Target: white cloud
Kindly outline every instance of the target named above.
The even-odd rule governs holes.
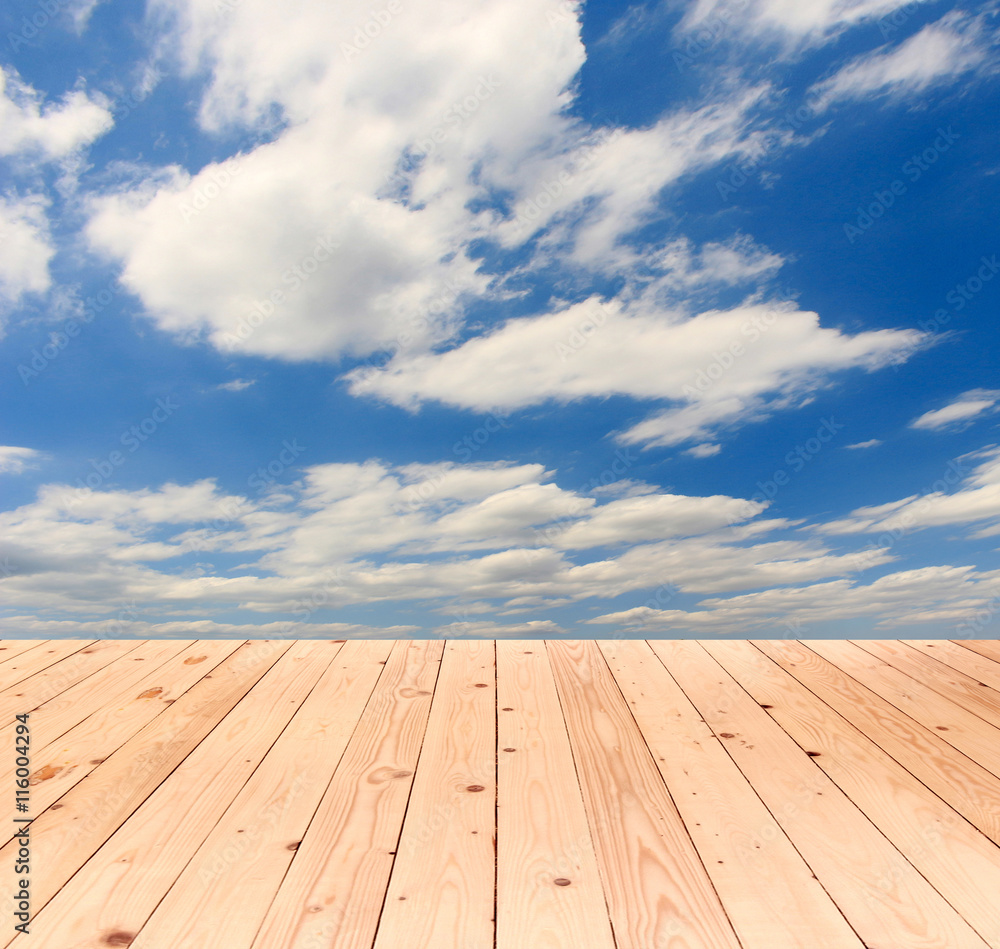
[[[113,119],[105,101],[99,96],[92,98],[80,89],[66,95],[60,105],[43,105],[39,94],[21,81],[13,74],[0,68],[0,156],[32,156],[36,153],[49,160],[67,157],[80,150],[111,128]]]
[[[845,449],[854,450],[860,450],[868,448],[881,446],[880,445],[884,443],[879,439],[875,438],[859,442],[844,446]]]
[[[523,639],[554,637],[565,635],[566,630],[553,621],[545,620],[526,621],[522,623],[502,624],[485,620],[483,621],[460,621],[436,627],[433,631],[433,635],[448,639],[465,638],[477,638],[500,639],[504,638]]]
[[[1000,390],[973,389],[959,396],[952,402],[940,409],[928,411],[911,422],[909,427],[933,431],[958,427],[994,409],[1000,399]]]
[[[310,4],[279,10],[260,0],[244,0],[219,16],[213,0],[154,5],[187,73],[209,75],[199,117],[208,130],[239,123],[270,134],[273,140],[193,175],[171,168],[157,180],[96,199],[88,233],[93,246],[125,264],[123,278],[163,329],[185,336],[202,336],[220,348],[300,360],[336,357],[344,353],[365,354],[409,335],[408,345],[425,346],[453,332],[461,293],[484,294],[489,283],[468,255],[469,243],[482,235],[491,215],[467,210],[468,201],[486,192],[474,179],[490,155],[516,166],[524,155],[572,125],[561,113],[569,102],[567,88],[585,58],[575,18],[562,16],[550,25],[545,14],[560,11],[557,1],[404,8],[379,25],[367,3]],[[255,305],[277,314],[255,326]],[[374,36],[354,53],[367,25]]]
[[[0,474],[19,474],[28,469],[38,467],[38,462],[44,457],[43,453],[31,448],[11,446],[0,446]]]
[[[632,494],[604,501],[557,487],[540,465],[448,464],[390,467],[373,460],[365,464],[322,464],[307,469],[301,480],[256,500],[222,495],[211,481],[139,491],[79,491],[64,485],[44,485],[34,503],[0,515],[0,558],[8,566],[3,596],[8,610],[46,610],[46,617],[99,617],[132,602],[148,613],[198,611],[198,619],[211,618],[211,611],[236,608],[261,614],[291,614],[303,622],[314,622],[316,608],[422,600],[438,612],[461,612],[447,604],[495,604],[495,612],[522,612],[657,587],[668,578],[682,590],[721,593],[847,575],[886,558],[837,553],[814,541],[760,539],[790,526],[785,520],[759,518],[767,505],[723,496],[701,498],[657,493]],[[240,567],[216,567],[216,555],[242,555]]]
[[[857,57],[829,78],[811,87],[809,94],[818,110],[826,109],[833,101],[867,99],[880,94],[895,98],[924,91],[932,86],[983,66],[989,59],[990,54],[983,40],[981,20],[953,10],[941,19],[927,26],[891,50],[885,48]]]
[[[238,392],[250,387],[256,383],[256,380],[235,379],[219,384],[216,388],[223,391]]]
[[[479,411],[518,409],[550,400],[565,403],[588,397],[623,395],[642,400],[668,400],[679,403],[640,422],[621,436],[624,442],[664,445],[709,438],[716,426],[760,417],[823,383],[830,372],[851,368],[875,369],[906,357],[924,338],[915,330],[877,330],[850,336],[836,329],[821,327],[817,314],[753,303],[726,311],[708,311],[693,317],[640,305],[628,308],[594,298],[544,316],[514,319],[487,336],[474,338],[449,352],[395,358],[384,370],[356,370],[347,376],[353,394],[375,396],[410,409],[427,400]]]
[[[47,202],[41,195],[29,195],[20,199],[0,196],[0,315],[16,306],[27,293],[45,293],[51,285],[49,263],[55,252],[50,235],[46,213]]]
[[[694,445],[690,448],[686,449],[685,453],[697,458],[703,458],[715,456],[722,450],[720,444],[705,443]]]
[[[732,32],[779,41],[790,54],[803,46],[819,45],[828,42],[850,27],[884,16],[909,5],[903,0],[795,0],[695,0],[676,32],[681,37],[699,30],[712,30],[715,34]]]
[[[577,21],[561,0],[412,7],[374,19],[370,6],[356,1],[335,8],[310,3],[279,11],[261,0],[244,0],[219,16],[214,0],[153,4],[164,39],[163,57],[176,56],[184,73],[206,79],[199,116],[206,130],[243,126],[270,140],[194,174],[168,167],[93,200],[87,233],[93,247],[123,265],[123,279],[161,328],[187,339],[201,338],[221,349],[300,360],[367,354],[382,347],[422,352],[451,338],[462,323],[466,299],[502,297],[505,289],[479,270],[470,248],[485,238],[513,248],[539,236],[534,267],[557,256],[563,266],[614,269],[644,260],[620,240],[650,218],[665,186],[727,157],[761,153],[763,131],[753,129],[749,114],[770,92],[765,86],[746,89],[692,111],[679,110],[643,128],[595,130],[567,115],[584,55]],[[774,270],[778,256],[747,252],[744,241],[709,244],[696,264],[703,278],[742,279]],[[509,215],[487,208],[496,194],[508,195]]]
[[[14,72],[0,67],[0,158],[6,158],[14,181],[24,177],[29,183],[19,196],[9,184],[7,193],[0,196],[0,334],[6,318],[28,293],[45,294],[51,287],[49,264],[56,252],[47,216],[50,200],[37,190],[39,163],[60,162],[68,170],[84,148],[109,129],[113,123],[107,104],[101,96],[92,98],[80,89],[67,94],[61,104],[44,103],[41,95],[20,80]]]
[[[110,620],[65,620],[40,618],[30,615],[0,617],[0,634],[20,638],[61,638],[104,637],[148,639],[152,638],[205,639],[277,638],[324,639],[362,639],[405,638],[418,631],[418,627],[407,625],[384,627],[342,623],[301,623],[293,621],[279,621],[256,624],[238,623],[221,623],[210,620],[146,620],[127,608],[119,611],[120,616]]]
[[[515,246],[543,231],[538,258],[544,263],[558,252],[574,264],[614,274],[645,260],[647,256],[620,244],[619,239],[647,221],[662,191],[685,176],[733,157],[757,157],[767,149],[790,142],[793,136],[753,129],[750,115],[771,95],[769,86],[748,87],[696,110],[674,112],[645,129],[605,131],[583,139],[549,137],[550,147],[494,174],[495,182],[519,195],[512,205],[510,218],[495,225],[495,238],[506,246]]]
[[[789,632],[801,635],[817,624],[871,618],[876,629],[906,628],[918,624],[969,621],[1000,592],[1000,578],[994,573],[977,573],[973,567],[933,566],[888,574],[864,585],[845,579],[789,588],[772,589],[725,598],[708,598],[699,602],[694,610],[639,608],[605,614],[586,622],[593,624],[613,624],[637,635],[684,631],[721,634],[756,633],[776,639]]]
[[[854,509],[849,517],[824,524],[821,529],[827,532],[844,534],[857,533],[879,534],[894,539],[916,529],[945,525],[980,524],[973,537],[991,536],[1000,533],[1000,448],[991,446],[978,452],[958,458],[949,463],[941,477],[920,494],[879,505]],[[969,467],[973,461],[979,461],[974,467]]]

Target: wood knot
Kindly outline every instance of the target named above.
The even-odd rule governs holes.
[[[726,732],[721,732],[723,733],[719,733],[719,737],[724,738],[732,738],[736,736],[732,733]]]
[[[516,749],[512,747],[507,747],[502,750],[505,752],[512,752],[516,751]]]
[[[136,939],[135,934],[119,930],[111,932],[105,935],[102,940],[106,945],[113,946],[128,946]]]
[[[191,665],[200,663],[204,661],[208,658],[206,654],[202,656],[194,657],[190,657],[184,660],[184,664]]]
[[[475,686],[477,688],[484,688],[488,687],[486,683],[476,683]]]
[[[566,878],[557,878],[553,881],[556,886],[566,886],[570,885],[571,881]]]
[[[480,792],[485,790],[484,786],[480,785],[471,785],[467,786],[466,790],[470,792]]]
[[[47,764],[29,777],[29,786],[35,785],[43,781],[53,778],[63,770],[62,766],[56,767]]]
[[[286,849],[290,851],[297,851],[301,843],[301,839],[300,841],[296,841],[291,843],[287,845]]]
[[[163,693],[163,688],[156,687],[145,691],[138,696],[139,699],[153,698]]]
[[[812,751],[806,751],[807,755],[813,757],[817,757],[821,755],[821,753],[820,752]]]
[[[513,711],[513,708],[511,707],[504,707],[500,710],[505,711]]]

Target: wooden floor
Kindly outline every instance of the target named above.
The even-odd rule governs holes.
[[[2,793],[8,813],[0,861],[0,945],[42,949],[327,949],[982,949],[1000,949],[1000,645],[995,641],[175,641],[9,641],[0,642],[0,711],[9,739]],[[29,816],[29,934],[16,933],[15,822]],[[15,715],[30,712],[30,801],[26,815],[15,812]]]

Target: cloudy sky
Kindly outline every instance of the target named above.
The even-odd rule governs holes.
[[[1000,296],[1000,18],[998,5],[884,0],[699,0],[656,2],[322,0],[11,0],[0,17],[0,634],[8,636],[887,637],[995,637],[1000,626],[1000,390],[997,313]]]

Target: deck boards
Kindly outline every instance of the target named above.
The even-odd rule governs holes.
[[[1,946],[17,949],[190,949],[224,943],[228,949],[830,949],[1000,949],[1000,644],[995,641],[618,641],[0,641],[0,716],[10,736],[10,754],[0,765],[6,787],[7,834],[0,833],[0,864],[12,868],[0,894]],[[14,715],[31,712],[31,922],[28,936],[13,930]]]

